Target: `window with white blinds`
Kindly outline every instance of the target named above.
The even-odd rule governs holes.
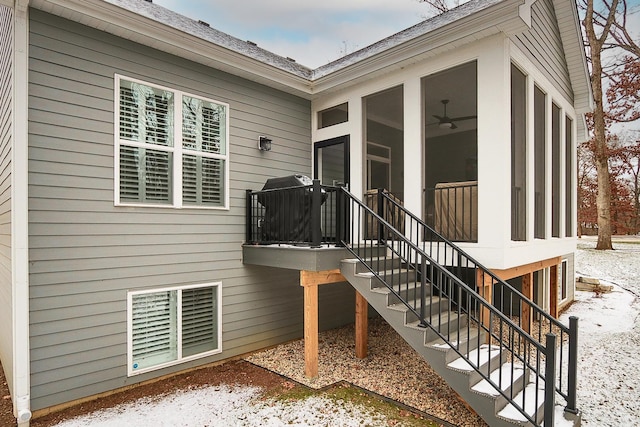
[[[228,208],[228,105],[174,90],[115,75],[118,97],[116,111],[117,134],[116,143],[116,205],[127,205]]]
[[[128,363],[129,376],[221,352],[221,336],[220,283],[185,287],[167,288],[159,290],[129,292],[128,297]]]

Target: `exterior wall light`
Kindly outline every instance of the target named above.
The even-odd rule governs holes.
[[[262,136],[259,137],[258,146],[259,150],[264,151],[271,151],[272,144],[272,140],[266,137]]]

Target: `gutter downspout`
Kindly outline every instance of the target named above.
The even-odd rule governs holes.
[[[13,130],[11,178],[11,223],[12,229],[11,238],[13,299],[12,303],[13,333],[13,386],[12,395],[15,415],[19,426],[28,426],[32,415],[30,407],[30,367],[29,288],[28,229],[28,80],[29,40],[29,0],[14,0],[14,8],[13,95],[13,118],[12,122]]]

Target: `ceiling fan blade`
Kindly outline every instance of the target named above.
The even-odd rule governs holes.
[[[439,122],[448,121],[448,118],[446,117],[447,116],[443,117],[436,115],[432,115],[432,117],[436,118]]]
[[[449,119],[452,121],[461,121],[473,119],[477,119],[477,115],[472,115],[474,116],[465,116],[453,118]]]

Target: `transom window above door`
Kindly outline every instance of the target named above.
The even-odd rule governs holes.
[[[115,204],[169,207],[228,208],[228,105],[220,102],[160,86],[116,75],[116,98],[115,182]]]

